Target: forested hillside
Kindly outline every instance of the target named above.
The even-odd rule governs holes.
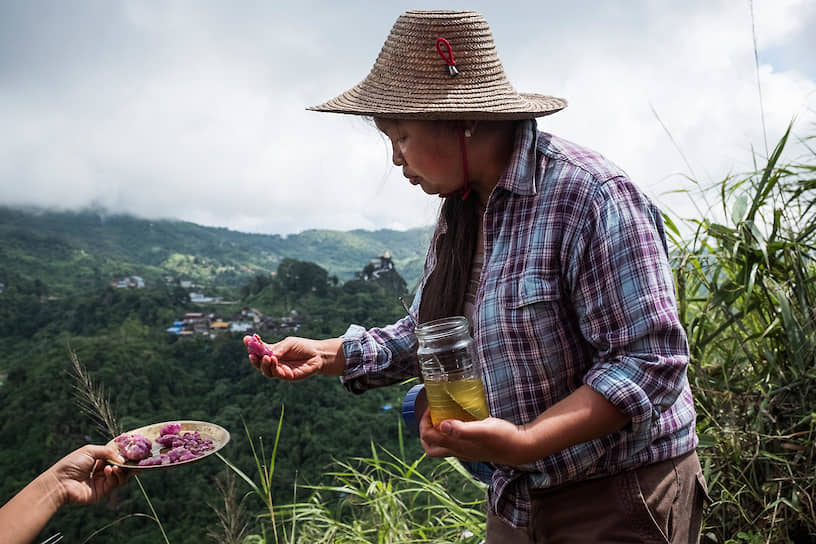
[[[214,289],[238,287],[254,276],[275,271],[281,260],[286,257],[318,264],[342,282],[352,278],[370,259],[388,251],[400,273],[410,287],[414,286],[420,274],[430,235],[430,229],[364,231],[360,230],[346,232],[313,230],[287,236],[242,233],[222,228],[205,227],[187,222],[163,220],[147,220],[95,211],[77,213],[16,209],[0,207],[0,282],[7,286],[15,281],[38,280],[49,295],[60,296],[70,291],[97,289],[115,277],[137,275],[153,285],[163,283],[166,277],[194,282]]]
[[[406,293],[398,265],[387,281],[337,280],[342,269],[348,277],[370,265],[371,259],[387,248],[398,262],[398,247],[415,247],[407,262],[421,253],[420,233],[308,233],[294,240],[236,233],[181,223],[151,223],[123,217],[106,220],[89,214],[48,214],[40,216],[5,209],[0,215],[0,331],[0,407],[0,502],[4,502],[44,468],[86,442],[103,443],[110,439],[79,406],[70,358],[75,354],[93,381],[104,388],[121,431],[160,421],[192,419],[216,422],[231,431],[231,441],[221,454],[250,475],[256,468],[245,429],[269,457],[283,409],[283,423],[271,491],[275,504],[291,501],[296,484],[316,484],[334,459],[370,454],[372,441],[396,452],[399,448],[398,407],[408,384],[356,396],[345,391],[336,378],[325,377],[289,384],[264,378],[248,362],[241,332],[182,336],[166,332],[169,324],[190,312],[229,315],[247,307],[272,318],[297,315],[297,334],[320,337],[340,335],[351,322],[368,326],[390,322],[404,315],[397,297]],[[214,457],[187,467],[147,474],[140,478],[172,542],[201,542],[218,520],[211,506],[224,501],[214,481],[226,466]],[[73,543],[123,515],[149,511],[137,485],[129,485],[99,507],[63,509],[41,536],[59,531]],[[139,273],[147,278],[168,275],[170,256],[183,251],[190,257],[185,273],[221,293],[229,303],[195,305],[178,282],[149,282],[145,288],[114,288],[107,284],[109,275]],[[162,540],[156,524],[143,517],[132,517],[94,538],[93,542],[118,542],[147,543]],[[335,266],[332,273],[318,264],[285,257],[296,248],[304,254],[321,255]],[[408,438],[404,445],[415,458],[422,451],[416,439]],[[284,333],[260,331],[271,342]]]

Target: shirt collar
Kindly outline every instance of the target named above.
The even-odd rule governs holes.
[[[517,126],[514,141],[514,147],[507,167],[499,180],[497,186],[514,193],[522,195],[531,195],[537,193],[538,181],[544,171],[546,160],[543,156],[539,166],[537,149],[538,137],[537,124],[535,119],[521,121]]]

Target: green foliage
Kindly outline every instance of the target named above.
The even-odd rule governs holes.
[[[280,290],[296,297],[300,297],[307,294],[313,293],[319,296],[325,295],[328,287],[328,272],[317,264],[287,258],[282,261],[278,267],[276,279],[279,285]]]
[[[319,378],[291,385],[263,378],[246,360],[245,349],[239,338],[199,339],[191,338],[169,343],[159,333],[146,338],[129,338],[113,333],[96,337],[71,337],[70,343],[97,382],[106,388],[121,429],[128,429],[159,421],[194,419],[214,421],[231,431],[232,439],[222,454],[248,475],[256,465],[243,426],[243,419],[256,436],[274,438],[281,405],[286,404],[289,424],[282,430],[271,493],[274,503],[289,502],[294,480],[315,484],[336,455],[365,455],[371,440],[396,446],[398,413],[380,410],[384,404],[397,404],[404,389],[390,389],[359,397],[350,395],[332,378]],[[0,485],[0,500],[4,500],[62,455],[86,442],[105,443],[110,437],[98,433],[93,420],[77,410],[68,369],[67,344],[60,342],[49,344],[34,340],[22,343],[0,360],[0,367],[9,368],[9,376],[0,389],[4,417],[0,424],[0,471],[5,475]],[[214,513],[205,506],[220,501],[214,482],[222,464],[210,460],[188,467],[144,475],[141,480],[172,542],[187,542],[202,535],[217,522]],[[147,508],[134,485],[119,491],[109,502],[93,508],[66,508],[55,516],[50,526],[76,541],[123,513],[142,512]],[[94,542],[121,541],[121,534],[133,534],[128,542],[155,542],[162,537],[148,519],[128,519]],[[248,501],[248,509],[262,507],[257,501]]]
[[[816,186],[816,155],[795,164],[780,163],[789,135],[787,131],[761,171],[723,180],[718,189],[721,222],[707,219],[692,222],[695,235],[680,246],[675,259],[680,308],[689,337],[693,363],[689,373],[698,409],[698,429],[713,503],[706,521],[706,533],[717,542],[796,542],[816,536],[816,478],[812,469],[816,454],[816,413],[812,412],[816,398],[816,322],[813,311],[816,298],[816,256],[814,249]]]
[[[422,456],[412,463],[405,462],[405,452],[395,455],[384,449],[377,450],[372,443],[371,455],[346,462],[336,461],[334,470],[326,474],[333,482],[329,485],[310,486],[311,494],[307,500],[280,507],[281,517],[292,529],[290,543],[404,543],[417,542],[438,543],[459,542],[476,544],[483,541],[485,517],[484,503],[486,486],[477,482],[453,458],[435,462]]]
[[[193,307],[174,288],[114,289],[107,287],[50,300],[40,298],[32,281],[4,291],[0,325],[5,329],[0,339],[0,401],[4,416],[0,421],[0,502],[7,499],[56,459],[87,442],[104,443],[111,437],[97,428],[94,419],[81,412],[73,391],[73,380],[69,374],[71,352],[78,354],[91,377],[108,393],[120,429],[130,429],[154,422],[187,419],[211,420],[230,430],[233,437],[222,455],[234,466],[249,475],[256,464],[250,443],[263,452],[262,437],[274,437],[283,404],[290,424],[282,429],[274,469],[265,493],[274,504],[290,501],[293,482],[317,483],[335,455],[365,455],[371,441],[395,448],[399,439],[397,410],[382,410],[385,405],[398,405],[408,385],[357,396],[349,395],[335,379],[325,377],[292,384],[265,379],[249,364],[240,335],[180,337],[164,333],[168,323]],[[221,521],[210,505],[224,501],[216,484],[223,465],[214,459],[183,468],[146,474],[140,479],[170,542],[201,541]],[[149,508],[136,485],[129,485],[95,508],[64,508],[51,521],[42,538],[59,529],[70,541],[78,541],[103,527],[111,526],[94,537],[93,542],[120,542],[123,534],[134,544],[164,540]],[[277,280],[264,286],[289,301],[300,317],[303,331],[319,331],[325,335],[341,335],[348,323],[325,319],[339,300],[356,309],[364,303],[355,301],[358,295],[377,308],[376,318],[393,319],[402,313],[396,295],[377,286],[353,295],[328,282],[326,272],[313,263],[290,262],[292,270],[306,270],[313,286],[318,277],[323,285],[302,297],[285,293]],[[254,495],[245,502],[249,511],[263,510],[263,501]],[[251,438],[243,433],[244,422],[255,435]],[[422,449],[413,441],[413,455]]]

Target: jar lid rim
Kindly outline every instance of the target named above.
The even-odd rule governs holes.
[[[415,327],[415,331],[418,336],[429,338],[433,338],[446,335],[460,330],[469,331],[469,326],[468,319],[464,316],[451,316],[434,320],[419,324]]]

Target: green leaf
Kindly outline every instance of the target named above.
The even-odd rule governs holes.
[[[748,208],[748,196],[743,194],[738,196],[732,208],[731,215],[731,220],[733,224],[740,224],[744,220],[746,211]]]

